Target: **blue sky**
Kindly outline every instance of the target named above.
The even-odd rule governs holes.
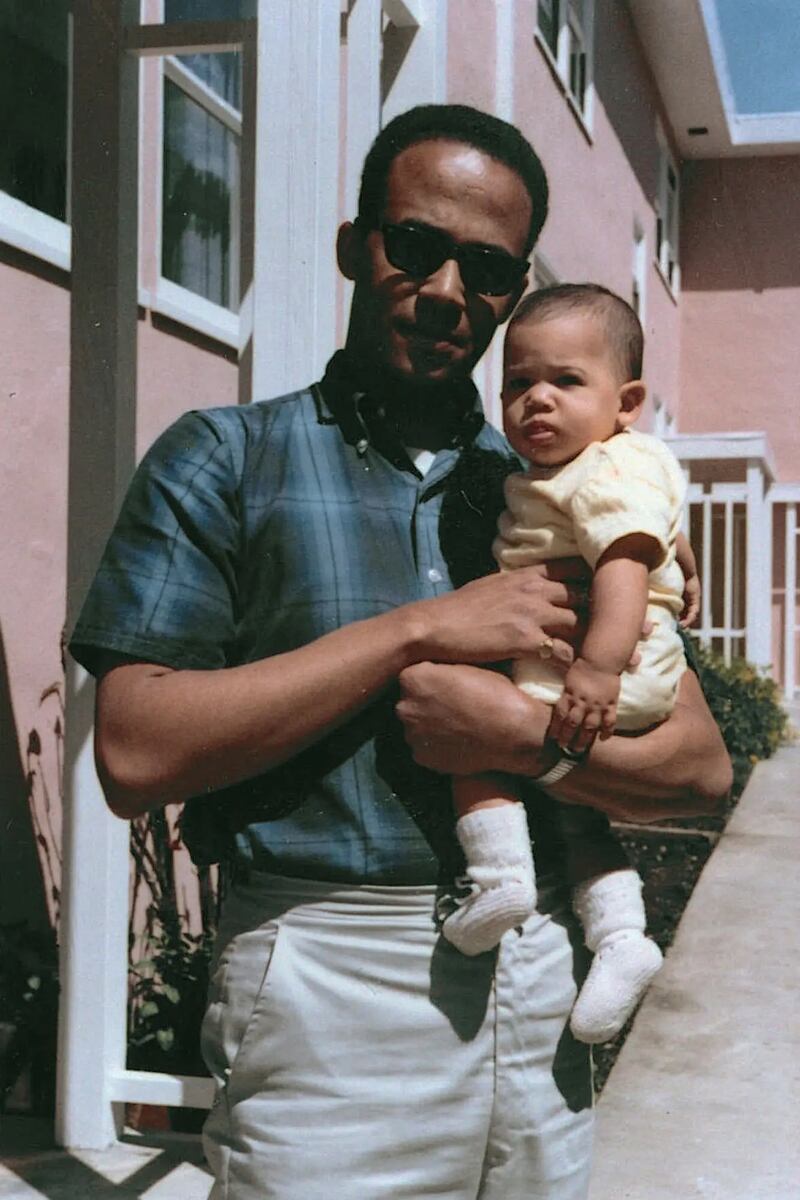
[[[800,112],[800,0],[715,0],[735,102],[737,113]]]

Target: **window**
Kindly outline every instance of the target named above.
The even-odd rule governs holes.
[[[656,259],[661,272],[672,291],[676,291],[679,285],[678,247],[679,225],[679,178],[676,164],[667,146],[664,134],[659,132],[659,173],[656,206]]]
[[[543,39],[555,60],[558,56],[558,44],[560,8],[560,0],[538,0],[537,11],[537,25]]]
[[[0,111],[14,119],[8,120],[0,141],[0,189],[22,203],[62,222],[67,220],[68,52],[68,0],[5,0],[0,7]]]
[[[632,265],[631,305],[642,323],[644,323],[646,273],[647,268],[646,241],[643,229],[637,221],[634,225]]]
[[[238,290],[241,112],[241,56],[238,52],[175,56],[165,60],[163,110],[164,123],[161,270],[164,277],[213,303],[235,311],[239,308]],[[231,17],[231,5],[207,0],[166,0],[165,20]]]
[[[589,120],[592,95],[591,81],[592,71],[592,36],[594,9],[593,0],[537,0],[537,30],[538,38],[558,78],[584,120]]]

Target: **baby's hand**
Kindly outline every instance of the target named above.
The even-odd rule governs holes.
[[[616,710],[620,687],[620,679],[617,673],[601,670],[578,658],[573,662],[566,676],[564,690],[554,708],[548,733],[562,748],[580,752],[588,748],[599,733],[601,737],[608,737],[613,732],[616,720]]]
[[[688,628],[694,623],[700,611],[701,587],[698,575],[694,573],[685,577],[683,596],[683,608],[680,616],[679,623],[682,628]]]

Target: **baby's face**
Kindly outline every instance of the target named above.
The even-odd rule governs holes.
[[[562,465],[575,457],[592,442],[604,441],[636,418],[624,410],[620,372],[601,321],[595,315],[578,310],[540,319],[534,317],[511,326],[505,342],[503,392],[504,426],[509,442],[521,457],[540,466]]]

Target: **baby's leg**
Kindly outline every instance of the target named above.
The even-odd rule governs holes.
[[[458,899],[455,911],[446,918],[442,927],[443,936],[465,955],[476,955],[495,947],[507,931],[521,924],[533,912],[536,902],[535,875],[525,808],[499,781],[489,776],[455,778],[453,786],[457,819],[456,832],[466,858],[469,892],[464,899]]]
[[[570,1022],[572,1031],[579,1040],[590,1043],[606,1041],[619,1032],[641,999],[663,960],[658,945],[645,936],[646,916],[642,898],[642,880],[632,868],[622,847],[612,833],[607,819],[591,811],[564,806],[568,869],[573,886],[573,907],[583,926],[586,944],[594,954],[592,965],[573,1009]]]

